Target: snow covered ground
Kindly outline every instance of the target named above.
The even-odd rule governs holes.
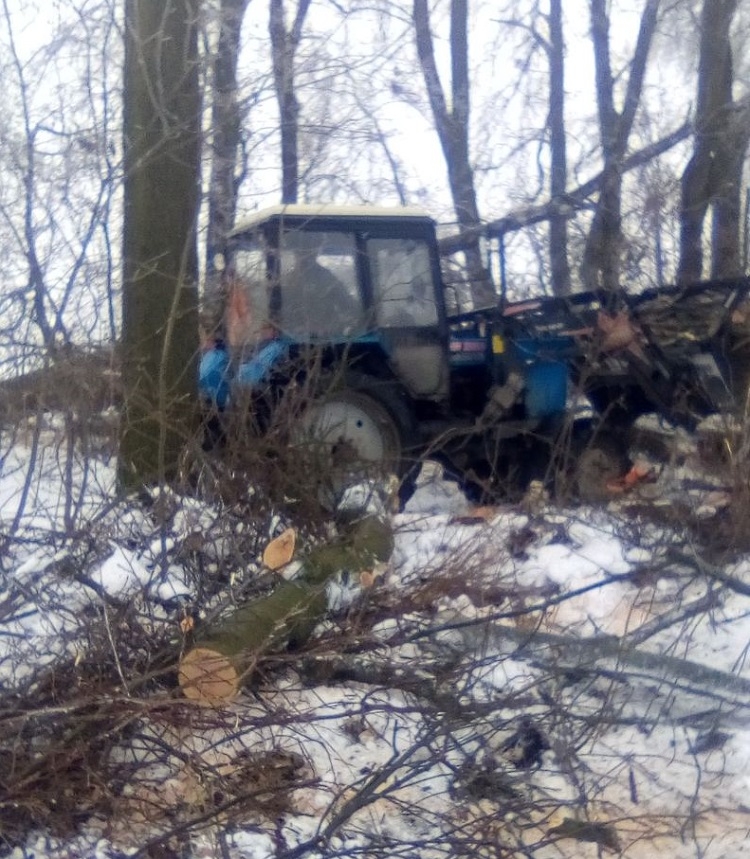
[[[179,642],[188,604],[209,613],[241,599],[262,578],[261,549],[283,524],[280,516],[254,519],[185,498],[166,497],[149,509],[115,498],[112,464],[66,452],[52,426],[35,445],[5,444],[0,477],[0,513],[4,543],[0,616],[0,820],[13,820],[21,765],[14,743],[42,754],[51,710],[81,707],[95,660],[110,681],[92,691],[99,711],[117,715],[99,772],[112,774],[99,791],[108,798],[75,817],[75,832],[42,832],[31,809],[18,806],[18,818],[31,820],[22,838],[0,847],[0,856],[35,857],[195,856],[210,859],[383,856],[422,858],[471,856],[595,857],[602,856],[734,859],[744,855],[750,814],[750,700],[750,558],[736,554],[717,567],[680,523],[666,527],[644,513],[645,505],[688,506],[712,521],[722,489],[702,479],[699,490],[686,490],[684,461],[664,470],[657,483],[606,508],[550,506],[542,497],[526,505],[473,509],[457,486],[430,469],[403,511],[391,516],[396,541],[392,562],[370,590],[343,576],[328,589],[332,608],[303,652],[274,654],[261,663],[246,692],[222,709],[205,708],[183,700],[175,688],[173,664],[153,678],[131,673],[134,651],[151,639]],[[82,804],[98,774],[92,772],[80,783]],[[62,805],[70,788],[61,776],[58,800]]]

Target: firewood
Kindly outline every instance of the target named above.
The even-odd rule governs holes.
[[[230,701],[237,695],[245,676],[250,673],[258,655],[282,644],[298,645],[303,643],[327,608],[323,588],[296,581],[282,583],[270,594],[239,608],[205,636],[182,657],[179,669],[179,684],[186,697],[208,704]]]

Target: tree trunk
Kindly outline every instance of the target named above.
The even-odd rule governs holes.
[[[714,167],[719,175],[713,198],[713,205],[711,277],[718,279],[739,277],[745,273],[742,249],[743,198],[742,191],[743,168],[750,138],[750,100],[746,99],[742,105],[736,105],[728,119],[722,148],[717,154]]]
[[[459,230],[467,236],[464,248],[466,256],[467,272],[475,306],[492,306],[497,300],[489,275],[483,261],[478,236],[481,223],[469,153],[470,91],[468,69],[468,13],[467,0],[452,0],[450,44],[452,77],[452,105],[449,111],[436,65],[427,0],[413,0],[413,17],[418,55],[438,135],[447,165],[449,183]]]
[[[550,177],[550,195],[552,201],[562,201],[566,192],[567,180],[567,157],[564,113],[565,99],[564,57],[565,51],[562,20],[562,0],[550,0],[549,27],[550,36],[548,48],[550,100],[548,122],[550,141],[551,172]],[[571,278],[568,257],[567,219],[564,215],[550,218],[549,236],[550,268],[553,294],[559,296],[568,295],[571,291]]]
[[[273,592],[242,607],[200,638],[181,660],[179,670],[179,684],[185,696],[209,704],[229,701],[237,694],[242,684],[251,673],[258,657],[274,648],[302,645],[326,611],[325,584],[335,575],[345,570],[352,574],[371,570],[374,565],[387,561],[393,551],[393,539],[390,526],[378,517],[368,516],[349,526],[339,539],[312,549],[303,560],[303,572],[293,581],[283,581]]]
[[[642,16],[621,113],[615,107],[614,86],[609,47],[609,18],[607,0],[590,0],[591,30],[595,56],[595,74],[602,155],[604,163],[599,198],[584,252],[581,273],[585,289],[603,288],[612,291],[619,289],[620,259],[622,248],[621,207],[623,161],[641,95],[649,51],[656,27],[660,0],[647,0]]]
[[[730,277],[742,274],[743,268],[740,241],[742,168],[750,134],[750,115],[747,100],[735,105],[732,100],[733,68],[730,39],[730,31],[738,0],[705,0],[702,11],[700,50],[694,148],[692,157],[683,174],[680,222],[680,258],[677,282],[689,283],[701,280],[704,273],[703,246],[703,228],[708,207],[713,205],[713,216],[711,273],[712,277]]]
[[[282,203],[296,203],[298,199],[299,173],[298,139],[299,135],[299,103],[296,96],[294,67],[296,51],[300,42],[303,25],[311,0],[299,0],[295,19],[291,30],[287,30],[284,9],[284,0],[271,0],[270,6],[269,29],[272,51],[274,82],[280,117],[282,175]]]
[[[242,23],[249,0],[222,0],[220,7],[220,31],[213,66],[211,129],[212,140],[211,153],[211,170],[208,197],[208,221],[206,247],[206,265],[209,276],[213,275],[215,254],[224,251],[227,236],[234,223],[239,180],[236,176],[241,139],[241,121],[237,89],[237,69],[240,47]]]
[[[197,49],[198,0],[167,0],[159,4],[146,0],[126,0],[126,46],[124,84],[124,132],[123,363],[124,404],[118,476],[127,490],[175,477],[184,440],[193,430],[198,345],[196,224],[199,201],[200,149],[200,98]]]

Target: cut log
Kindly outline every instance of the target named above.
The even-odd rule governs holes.
[[[187,653],[180,663],[179,676],[179,683],[184,695],[190,699],[199,700],[207,704],[228,701],[234,698],[239,690],[241,674],[234,660],[209,647],[195,647]]]
[[[393,550],[393,535],[389,524],[376,516],[368,516],[361,519],[356,520],[345,527],[342,537],[327,544],[314,547],[304,559],[304,572],[299,578],[310,583],[323,584],[334,575],[345,570],[356,573],[371,569],[375,564],[388,562]]]
[[[377,564],[387,561],[393,550],[393,540],[390,525],[375,517],[366,517],[348,525],[343,535],[330,543],[312,548],[303,560],[303,568],[297,580],[280,582],[274,591],[241,607],[207,632],[181,659],[178,674],[180,688],[186,697],[210,705],[218,705],[233,699],[251,673],[259,656],[264,652],[285,646],[297,647],[303,644],[326,611],[325,587],[328,579],[345,570],[356,575],[371,570]]]
[[[326,608],[324,589],[301,581],[282,582],[272,593],[239,608],[183,656],[180,664],[179,683],[184,695],[189,698],[211,704],[228,701],[235,697],[247,675],[251,673],[258,655],[273,648],[286,644],[297,646],[304,643]]]
[[[273,571],[278,571],[291,562],[294,555],[296,544],[296,531],[292,528],[287,528],[284,532],[269,543],[263,553],[263,562],[266,567]]]

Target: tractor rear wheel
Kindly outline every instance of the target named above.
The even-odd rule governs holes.
[[[332,385],[307,405],[300,417],[292,441],[299,446],[309,467],[309,474],[319,486],[319,495],[333,504],[347,485],[369,478],[380,481],[390,475],[400,475],[405,467],[407,449],[413,445],[413,420],[409,408],[401,400],[394,385],[353,373],[345,382]]]
[[[305,410],[300,420],[299,437],[324,448],[333,467],[374,466],[383,471],[397,471],[402,457],[402,444],[398,426],[385,407],[372,397],[357,390],[341,388],[310,404]]]

